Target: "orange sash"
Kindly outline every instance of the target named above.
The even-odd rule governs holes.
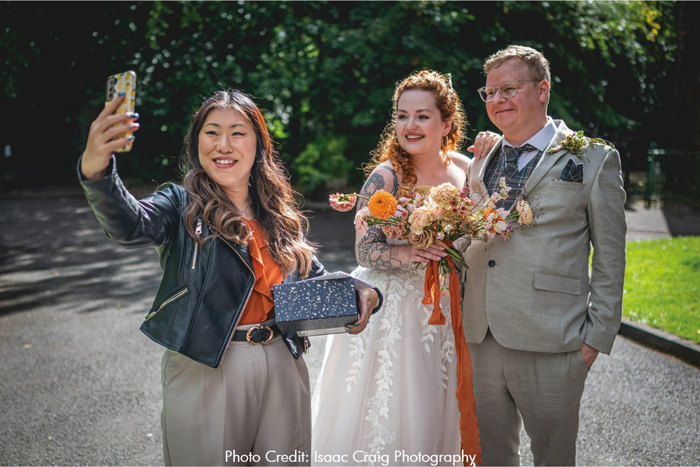
[[[460,287],[459,278],[452,258],[446,256],[450,269],[449,284],[452,324],[457,356],[457,389],[456,393],[460,415],[461,455],[476,455],[475,464],[481,465],[481,454],[480,441],[473,389],[473,373],[470,355],[463,332],[461,312]],[[434,325],[446,324],[446,320],[440,309],[440,290],[438,261],[431,260],[428,264],[425,279],[425,295],[422,303],[427,305],[433,303],[433,312],[429,320],[429,324]],[[448,247],[452,247],[452,242],[444,241]]]

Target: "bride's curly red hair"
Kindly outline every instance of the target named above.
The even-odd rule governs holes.
[[[391,162],[396,172],[401,172],[402,176],[401,183],[407,186],[414,186],[417,180],[411,157],[400,145],[396,136],[396,126],[398,102],[404,91],[411,90],[423,90],[431,92],[435,98],[436,105],[440,112],[442,121],[452,120],[452,126],[448,135],[442,139],[441,152],[446,162],[449,160],[448,153],[459,149],[465,137],[464,130],[466,118],[460,98],[451,85],[450,77],[431,70],[423,70],[411,74],[397,85],[393,95],[393,103],[392,118],[390,122],[385,128],[377,147],[371,154],[370,162],[365,166],[365,172],[368,176],[376,166],[387,160]]]

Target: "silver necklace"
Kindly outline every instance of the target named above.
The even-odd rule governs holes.
[[[249,204],[246,208],[240,211],[241,213],[241,215],[244,219],[249,220],[253,217],[252,205]]]

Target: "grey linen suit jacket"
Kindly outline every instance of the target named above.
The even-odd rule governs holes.
[[[497,341],[505,347],[518,350],[553,353],[579,350],[584,342],[608,355],[620,326],[625,262],[625,242],[626,226],[624,210],[625,195],[618,151],[608,146],[591,142],[579,157],[563,149],[548,155],[547,150],[557,146],[571,132],[561,120],[554,120],[557,129],[548,147],[524,187],[523,195],[531,204],[535,218],[532,225],[515,227],[512,237],[506,241],[496,237],[490,244],[473,240],[464,254],[467,265],[463,302],[463,325],[467,343],[482,343],[489,328]],[[490,159],[499,155],[500,143],[495,145],[486,157],[471,164],[468,182],[474,202],[487,195],[482,177]],[[584,164],[583,182],[561,181],[561,174],[569,159]],[[593,252],[592,261],[589,272],[589,258],[592,246]]]

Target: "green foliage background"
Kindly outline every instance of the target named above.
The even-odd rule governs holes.
[[[119,157],[120,172],[130,178],[160,182],[177,178],[177,159],[191,112],[208,96],[220,88],[234,87],[250,92],[265,111],[279,150],[292,175],[292,181],[310,196],[328,181],[347,173],[351,184],[362,183],[361,164],[366,161],[390,115],[391,96],[395,83],[415,70],[429,67],[451,75],[469,116],[471,138],[479,129],[493,129],[475,90],[483,84],[482,63],[487,56],[513,42],[541,49],[551,62],[553,77],[550,116],[566,119],[570,127],[617,142],[625,164],[642,170],[650,137],[661,141],[671,121],[662,117],[668,106],[669,77],[676,55],[675,3],[669,2],[262,2],[126,2],[36,3],[4,2],[0,7],[0,103],[6,122],[0,131],[0,144],[12,146],[12,157],[0,158],[2,190],[42,183],[70,182],[91,121],[102,107],[105,77],[132,68],[138,75],[138,108],[141,125],[133,152]]]

